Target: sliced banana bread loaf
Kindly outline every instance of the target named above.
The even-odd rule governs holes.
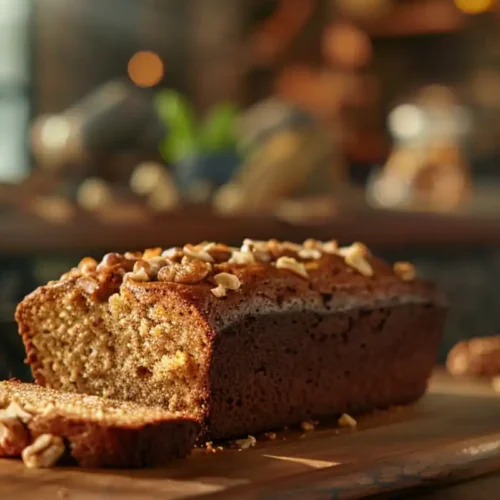
[[[134,403],[113,401],[109,399],[52,390],[35,385],[9,381],[0,383],[0,457],[10,457],[21,456],[28,467],[50,467],[63,460],[70,459],[85,467],[136,467],[162,464],[171,459],[188,455],[196,439],[199,428],[198,422],[169,412],[160,408],[145,407]]]
[[[277,428],[312,418],[321,418],[411,402],[422,396],[435,360],[445,315],[444,301],[431,285],[415,278],[415,271],[409,263],[389,265],[376,258],[360,243],[338,249],[336,242],[307,241],[300,245],[286,242],[245,240],[240,249],[210,242],[166,250],[153,249],[137,253],[107,254],[100,263],[88,258],[62,278],[36,290],[19,305],[16,315],[34,377],[39,384],[62,390],[96,394],[168,408],[201,418],[210,438],[225,438]]]

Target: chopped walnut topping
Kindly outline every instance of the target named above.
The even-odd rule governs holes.
[[[133,268],[133,272],[136,273],[140,271],[144,271],[147,275],[150,275],[151,271],[151,266],[149,262],[145,260],[141,259],[138,259],[134,264]]]
[[[195,284],[201,282],[208,276],[212,269],[211,263],[185,256],[180,263],[172,263],[161,268],[158,273],[158,280],[162,281],[179,283],[180,284]]]
[[[320,251],[316,249],[310,249],[302,248],[298,253],[298,257],[305,260],[316,260],[320,259],[322,255]]]
[[[230,263],[241,264],[246,264],[253,263],[255,262],[255,258],[253,253],[249,252],[242,252],[238,250],[234,250],[228,262]]]
[[[304,241],[302,246],[306,249],[311,249],[322,250],[323,246],[323,242],[313,239],[308,239]]]
[[[176,274],[176,269],[180,264],[174,265],[176,264],[172,265],[168,265],[161,268],[158,273],[157,277],[159,281],[168,282],[174,282]]]
[[[308,278],[308,274],[306,269],[303,263],[299,262],[296,259],[289,257],[284,256],[277,259],[276,264],[277,269],[286,269],[303,278]]]
[[[237,290],[241,287],[241,283],[237,276],[227,273],[223,272],[215,275],[214,279],[218,287],[211,289],[211,293],[218,298],[224,298],[227,294],[227,290]]]
[[[95,271],[97,267],[98,264],[96,260],[90,257],[86,257],[82,259],[78,265],[78,269],[83,275],[88,274]]]
[[[252,253],[256,261],[264,263],[270,262],[272,257],[267,242],[248,239],[245,239],[241,247],[241,252],[246,253]]]
[[[157,276],[160,269],[168,263],[166,258],[162,257],[154,257],[148,260],[140,259],[136,261],[133,267],[134,273],[138,273],[145,272],[150,279],[156,279]]]
[[[364,276],[369,277],[373,276],[373,270],[370,264],[365,257],[369,253],[367,247],[360,243],[355,243],[350,246],[341,248],[338,250],[338,254],[344,257],[345,262],[351,267],[357,271]]]
[[[180,262],[184,256],[184,252],[182,248],[178,247],[171,247],[173,248],[166,249],[161,255],[166,258],[174,262]]]
[[[411,263],[407,262],[396,262],[393,267],[394,272],[398,277],[404,281],[410,281],[414,280],[416,276],[416,272],[415,268]]]
[[[42,434],[29,446],[22,451],[22,459],[27,468],[46,468],[54,466],[64,453],[65,449],[64,443],[61,437],[48,434]]]
[[[306,432],[315,430],[315,426],[312,422],[308,421],[303,421],[301,424],[301,426],[302,430]]]
[[[97,271],[102,271],[121,264],[122,263],[124,259],[123,258],[120,254],[116,253],[107,253],[103,258],[97,267]]]
[[[85,277],[78,280],[78,288],[82,289],[83,291],[89,295],[91,295],[95,294],[98,290],[100,286],[100,283],[95,279],[89,277]]]
[[[230,259],[232,252],[230,248],[227,245],[218,243],[210,243],[203,247],[203,251],[209,254],[214,260],[214,261],[219,263],[228,261]]]
[[[339,248],[338,246],[338,242],[336,240],[332,240],[322,244],[322,251],[329,254],[336,254]]]
[[[348,414],[345,413],[341,415],[342,416],[338,419],[338,423],[340,427],[351,428],[356,428],[357,426],[357,422],[353,417]]]
[[[200,248],[200,246],[194,246],[190,244],[186,244],[183,248],[185,255],[195,259],[201,260],[206,262],[213,263],[214,261],[213,257],[203,249],[207,245],[205,245]]]
[[[223,272],[214,276],[214,279],[217,284],[226,288],[230,290],[237,290],[241,287],[241,283],[238,277],[229,273]]]
[[[29,444],[30,439],[28,430],[18,418],[10,417],[0,417],[0,454],[4,456],[11,457],[19,456],[24,448]]]
[[[16,402],[12,401],[6,409],[0,410],[0,417],[7,417],[18,418],[22,422],[26,424],[32,419],[32,414],[28,412],[24,409]]]
[[[193,258],[185,257],[181,260],[180,269],[178,269],[174,280],[176,283],[187,284],[191,284],[198,283],[207,277],[212,269],[211,263]]]
[[[160,256],[162,253],[162,249],[159,247],[155,247],[157,248],[146,249],[143,254],[142,257],[144,259],[151,259],[151,258]]]
[[[282,256],[284,255],[285,248],[284,244],[280,243],[279,241],[275,239],[270,239],[267,245],[268,252],[269,251],[273,258],[277,259]]]
[[[136,271],[130,272],[125,274],[124,279],[124,281],[132,280],[138,282],[148,282],[150,281],[150,277],[146,271],[142,268],[141,268]]]
[[[227,290],[224,286],[220,285],[219,285],[216,287],[211,289],[211,293],[216,297],[218,298],[222,298],[227,296]]]
[[[124,256],[126,259],[133,260],[142,259],[143,257],[143,252],[137,251],[128,251],[130,252],[125,252]]]
[[[29,444],[30,438],[29,433],[24,424],[28,422],[33,417],[16,403],[12,402],[9,407],[0,411],[0,454],[6,456],[19,456],[24,448]]]
[[[247,449],[255,446],[257,441],[255,437],[251,435],[250,434],[247,438],[243,439],[236,440],[235,443],[241,451],[242,450]]]

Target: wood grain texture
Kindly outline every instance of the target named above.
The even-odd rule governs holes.
[[[430,393],[415,407],[379,413],[359,419],[358,430],[340,430],[326,424],[307,434],[292,431],[280,433],[275,441],[260,440],[255,448],[242,451],[229,449],[210,455],[204,450],[196,450],[192,457],[158,470],[126,471],[104,470],[95,471],[60,468],[49,470],[26,470],[19,461],[0,460],[0,498],[32,499],[34,490],[38,500],[65,498],[78,500],[115,499],[129,500],[163,498],[176,499],[198,497],[220,499],[351,499],[397,491],[418,486],[435,486],[468,479],[500,469],[500,399],[485,385],[469,381],[459,382],[437,373],[432,381]]]

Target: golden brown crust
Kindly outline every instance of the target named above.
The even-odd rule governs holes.
[[[16,382],[0,382],[0,409],[14,401],[26,412],[32,416],[22,424],[29,434],[29,441],[33,442],[40,435],[50,435],[63,438],[66,444],[65,460],[74,460],[80,465],[86,467],[112,466],[117,467],[135,467],[157,465],[174,458],[187,456],[194,443],[200,426],[194,420],[159,409],[145,407],[131,403],[118,402],[99,397],[65,393],[44,388],[30,384],[24,384]],[[15,455],[19,456],[28,443],[22,442]],[[0,455],[13,456],[0,448]]]

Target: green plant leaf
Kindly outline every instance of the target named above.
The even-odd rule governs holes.
[[[221,103],[213,108],[205,120],[200,131],[200,146],[202,150],[210,152],[224,150],[236,150],[236,144],[235,123],[238,112],[237,107],[230,103]]]
[[[169,90],[163,90],[155,97],[155,104],[159,115],[166,127],[166,136],[160,146],[160,151],[164,160],[170,163],[175,163],[180,161],[187,157],[196,155],[198,151],[198,145],[195,116],[191,106],[187,99],[175,91]]]

